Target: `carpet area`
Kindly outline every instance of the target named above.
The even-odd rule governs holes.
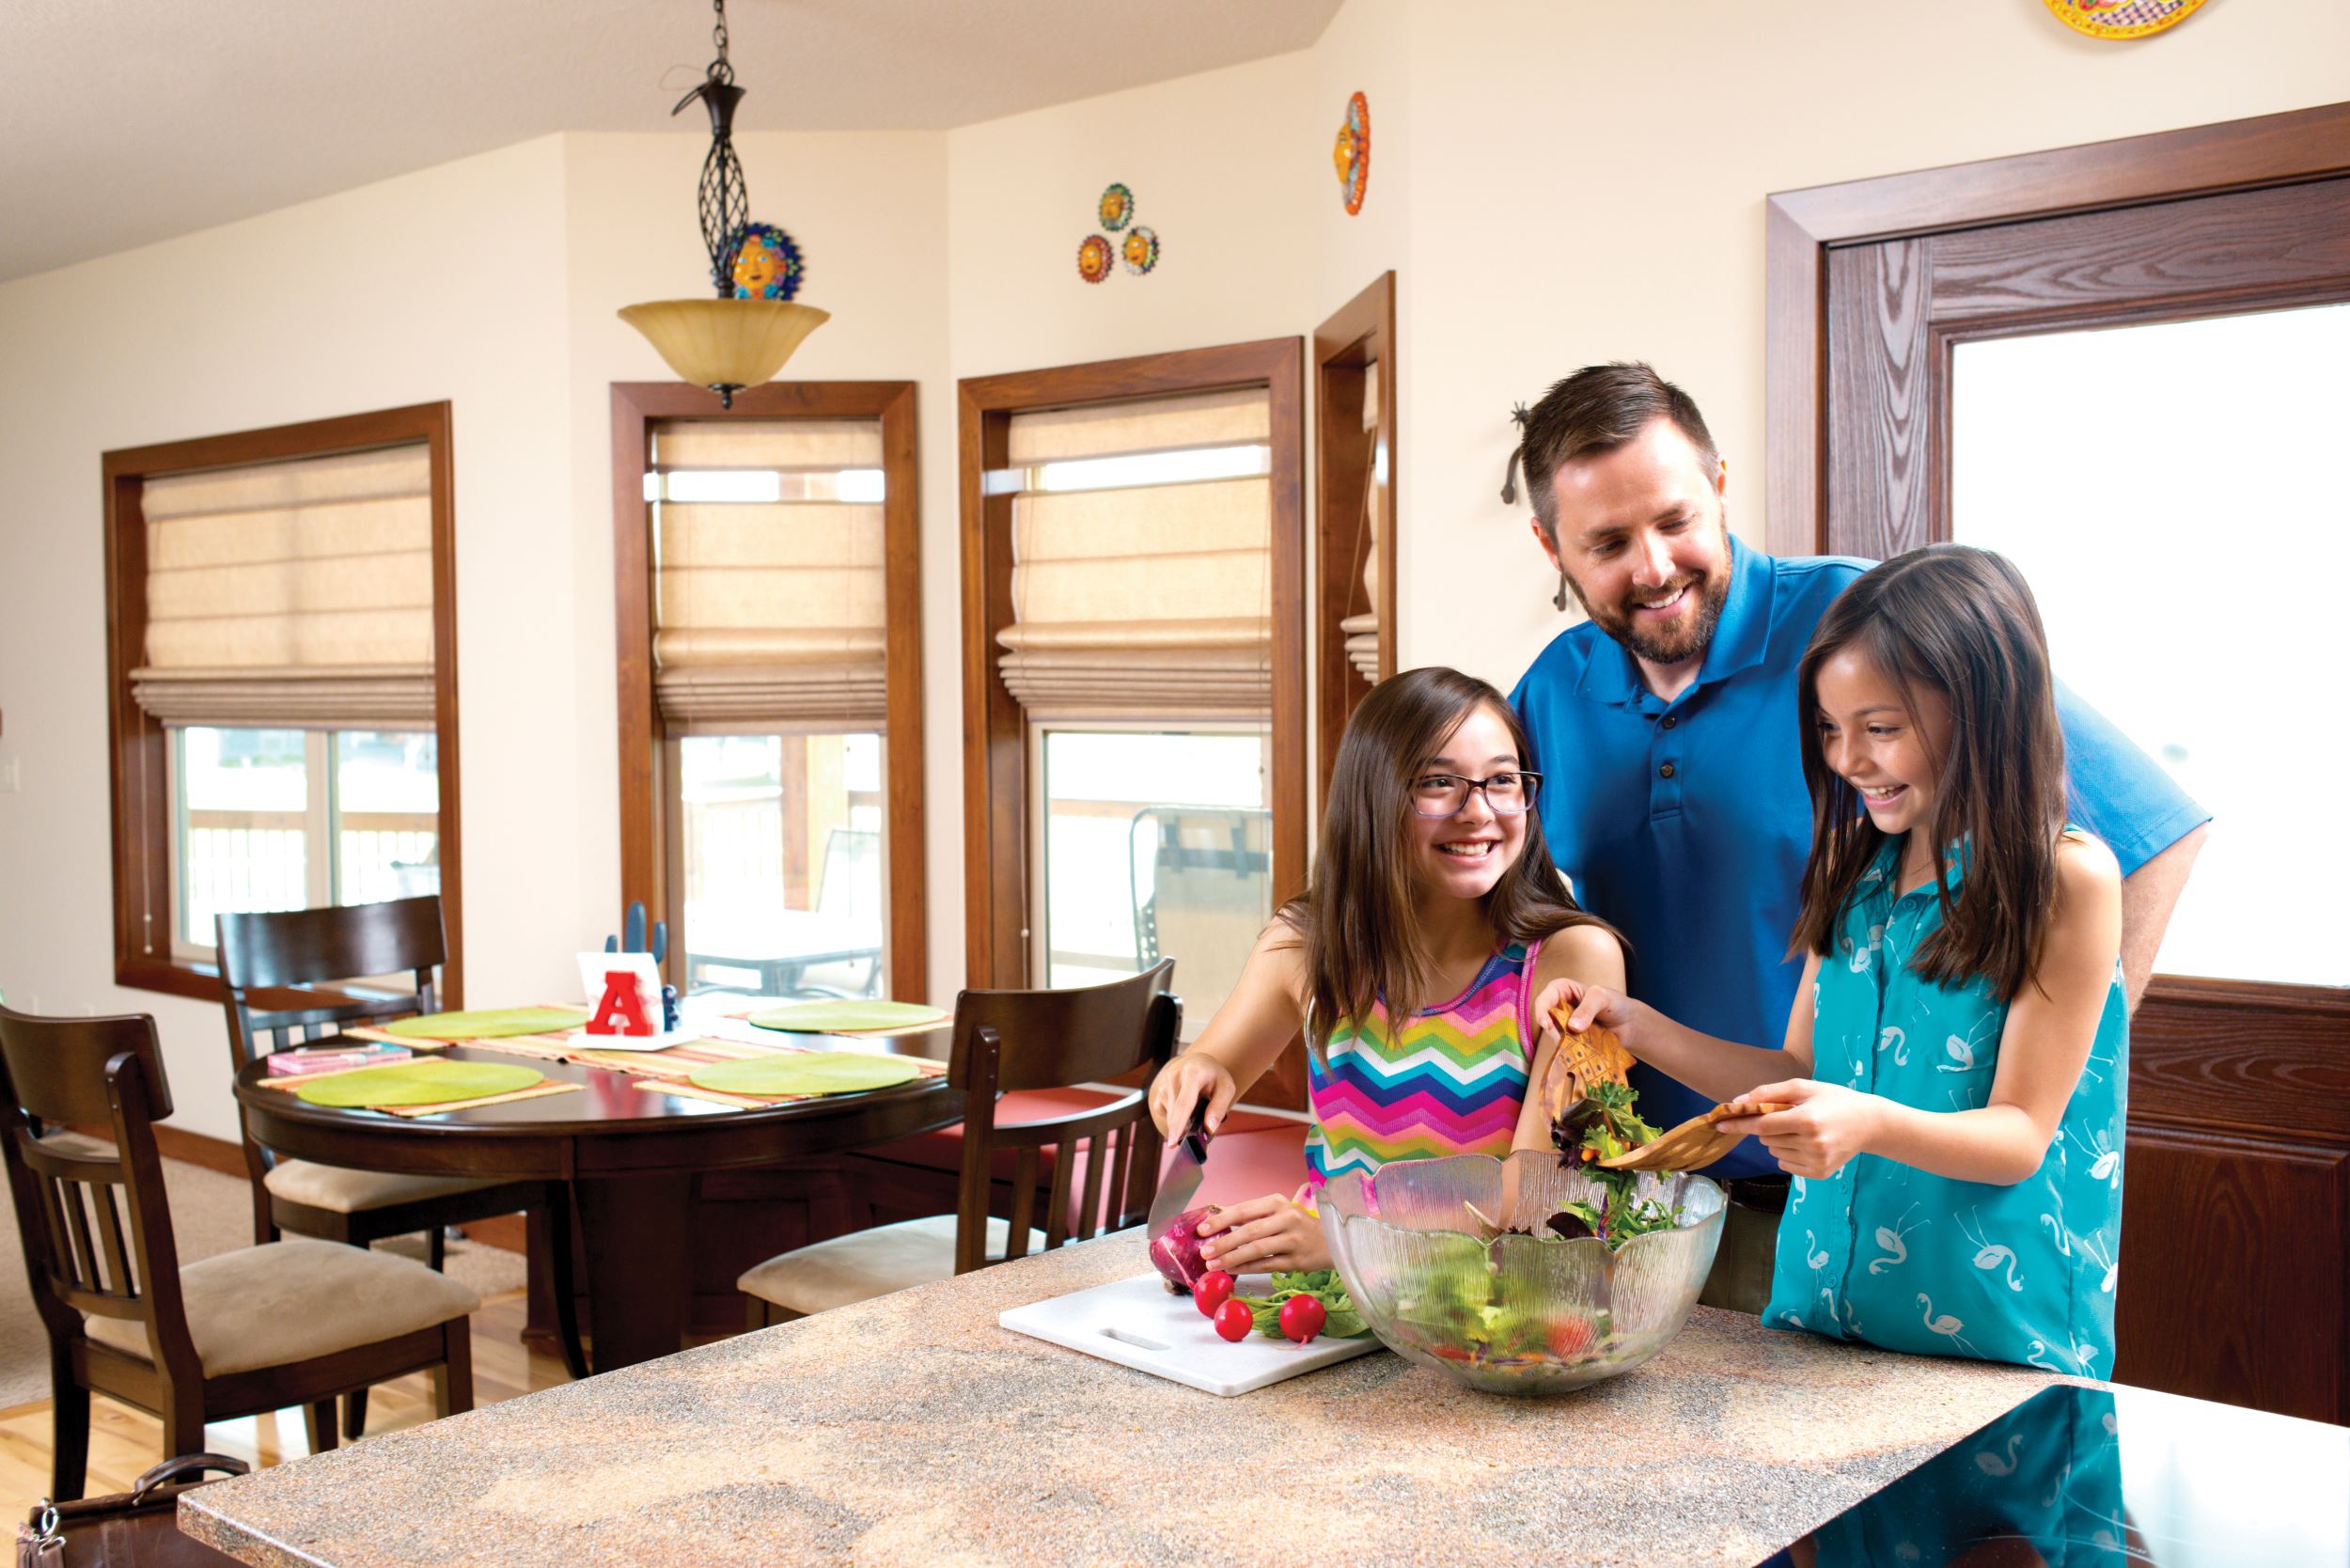
[[[252,1245],[252,1208],[246,1181],[168,1158],[163,1162],[166,1193],[180,1260],[183,1264]],[[47,1336],[32,1303],[12,1205],[7,1208],[11,1257],[0,1268],[0,1409],[50,1397]],[[524,1287],[525,1264],[521,1255],[483,1244],[451,1240],[446,1248],[446,1272],[484,1296]],[[383,1247],[422,1260],[425,1244],[423,1236],[395,1238]]]

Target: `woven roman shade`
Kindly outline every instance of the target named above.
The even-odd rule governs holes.
[[[147,478],[140,497],[148,536],[146,664],[132,672],[133,698],[143,710],[165,725],[246,725],[274,728],[431,729],[435,719],[430,447],[416,444],[370,451]]]
[[[1372,611],[1340,620],[1348,660],[1366,682],[1378,682],[1382,634],[1377,616],[1380,541],[1378,530],[1379,510],[1376,504],[1376,457],[1378,448],[1379,366],[1375,360],[1365,368],[1363,427],[1371,438],[1367,444],[1362,498],[1364,533],[1370,541],[1363,563],[1362,579]]]
[[[1260,388],[1014,416],[1009,433],[1010,463],[1025,479],[1012,503],[1012,624],[998,634],[1005,687],[1033,714],[1066,717],[1165,714],[1188,716],[1262,715],[1271,706],[1271,492],[1266,476],[1066,490],[1034,487],[1047,464],[1266,443],[1270,434],[1269,400]]]
[[[880,729],[885,723],[885,599],[884,511],[880,504],[789,498],[770,501],[659,501],[655,508],[654,696],[666,721],[680,730],[741,729],[745,724]],[[663,423],[655,427],[653,455],[666,485],[700,471],[777,475],[782,495],[834,495],[838,487],[823,481],[844,470],[882,468],[883,453],[878,421],[723,421]]]

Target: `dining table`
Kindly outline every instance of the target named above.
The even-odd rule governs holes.
[[[776,1166],[919,1135],[962,1120],[963,1097],[933,1064],[913,1080],[886,1088],[762,1105],[728,1104],[682,1085],[583,1061],[555,1059],[544,1048],[529,1062],[552,1084],[576,1085],[576,1090],[459,1105],[424,1117],[311,1104],[272,1081],[265,1058],[241,1071],[234,1089],[249,1136],[281,1157],[414,1176],[560,1181],[568,1184],[580,1229],[594,1372],[602,1372],[676,1353],[684,1342],[695,1248],[693,1188],[703,1172]],[[949,1054],[951,1031],[942,1027],[884,1034],[781,1036],[705,1010],[696,1026],[714,1039],[813,1050],[911,1056],[942,1065]],[[514,1063],[516,1043],[492,1040],[452,1044],[431,1054],[443,1059]]]

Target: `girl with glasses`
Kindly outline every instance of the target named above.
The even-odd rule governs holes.
[[[1196,1043],[1152,1085],[1151,1109],[1163,1134],[1180,1136],[1201,1103],[1210,1133],[1303,1027],[1308,1043],[1312,1124],[1307,1143],[1308,1183],[1294,1198],[1273,1194],[1226,1207],[1198,1225],[1209,1265],[1232,1273],[1330,1267],[1319,1224],[1305,1204],[1321,1183],[1349,1168],[1370,1170],[1390,1161],[1548,1146],[1547,1129],[1527,1105],[1529,1071],[1542,1034],[1532,999],[1562,980],[1607,989],[1623,985],[1623,949],[1614,931],[1575,905],[1544,846],[1525,739],[1505,698],[1488,683],[1447,667],[1409,670],[1375,686],[1352,717],[1338,752],[1310,886],[1282,908],[1259,939],[1238,984]]]

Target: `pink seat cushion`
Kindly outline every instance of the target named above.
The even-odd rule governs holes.
[[[1307,1123],[1241,1108],[1229,1115],[1212,1146],[1199,1202],[1226,1203],[1276,1192],[1290,1196],[1307,1178],[1303,1149]],[[999,1125],[1051,1119],[1109,1104],[1119,1096],[1096,1090],[1070,1089],[1011,1092],[998,1100],[996,1120]],[[961,1169],[963,1127],[959,1124],[868,1150],[869,1156],[953,1174]],[[991,1159],[993,1179],[1008,1183],[1012,1179],[1016,1155],[1013,1151],[997,1149]],[[1040,1152],[1039,1182],[1050,1183],[1058,1151],[1049,1147]],[[1072,1192],[1082,1192],[1085,1174],[1083,1151],[1072,1174]]]

